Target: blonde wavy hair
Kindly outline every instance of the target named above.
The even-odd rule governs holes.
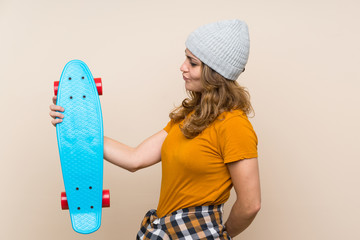
[[[197,136],[214,121],[222,113],[228,111],[239,109],[243,111],[247,115],[254,112],[250,102],[250,96],[249,92],[235,81],[229,80],[225,78],[213,70],[208,65],[201,63],[201,82],[204,88],[202,92],[187,91],[189,97],[183,100],[181,106],[175,108],[168,116],[176,123],[185,119],[183,124],[180,125],[180,128],[185,137],[192,139]]]

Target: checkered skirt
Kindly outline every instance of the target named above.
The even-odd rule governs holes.
[[[176,211],[161,218],[157,218],[156,210],[153,209],[147,212],[142,222],[140,230],[137,235],[137,239],[146,240],[176,240],[174,239],[184,240],[205,239],[222,240],[232,239],[228,235],[222,222],[223,205],[219,205],[217,206],[204,206],[187,208]]]

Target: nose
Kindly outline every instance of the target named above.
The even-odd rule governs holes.
[[[180,71],[183,72],[187,72],[188,70],[187,66],[186,65],[186,60],[180,67]]]

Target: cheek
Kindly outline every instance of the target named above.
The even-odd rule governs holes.
[[[197,79],[193,81],[193,86],[195,91],[201,91],[203,90],[203,86],[201,81],[200,78],[197,78]]]
[[[197,70],[193,72],[193,77],[192,79],[194,80],[194,84],[197,90],[198,91],[202,89],[201,76],[201,68],[197,68],[199,69],[195,69]]]
[[[201,76],[201,69],[200,67],[198,68],[193,70],[191,74],[192,79],[196,80],[200,80]]]

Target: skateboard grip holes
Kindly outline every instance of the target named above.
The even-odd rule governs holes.
[[[79,187],[76,187],[76,190],[79,190]]]
[[[82,208],[78,207],[77,209],[80,210]]]
[[[83,96],[84,100],[86,97],[84,94]]]
[[[72,95],[71,97],[70,95],[70,99],[73,99]]]
[[[71,80],[73,78],[69,77],[68,79]]]
[[[92,186],[90,186],[89,188],[91,191],[92,187]]]
[[[82,78],[83,79],[84,79],[83,75]]]
[[[93,209],[95,207],[91,206],[90,208]]]

